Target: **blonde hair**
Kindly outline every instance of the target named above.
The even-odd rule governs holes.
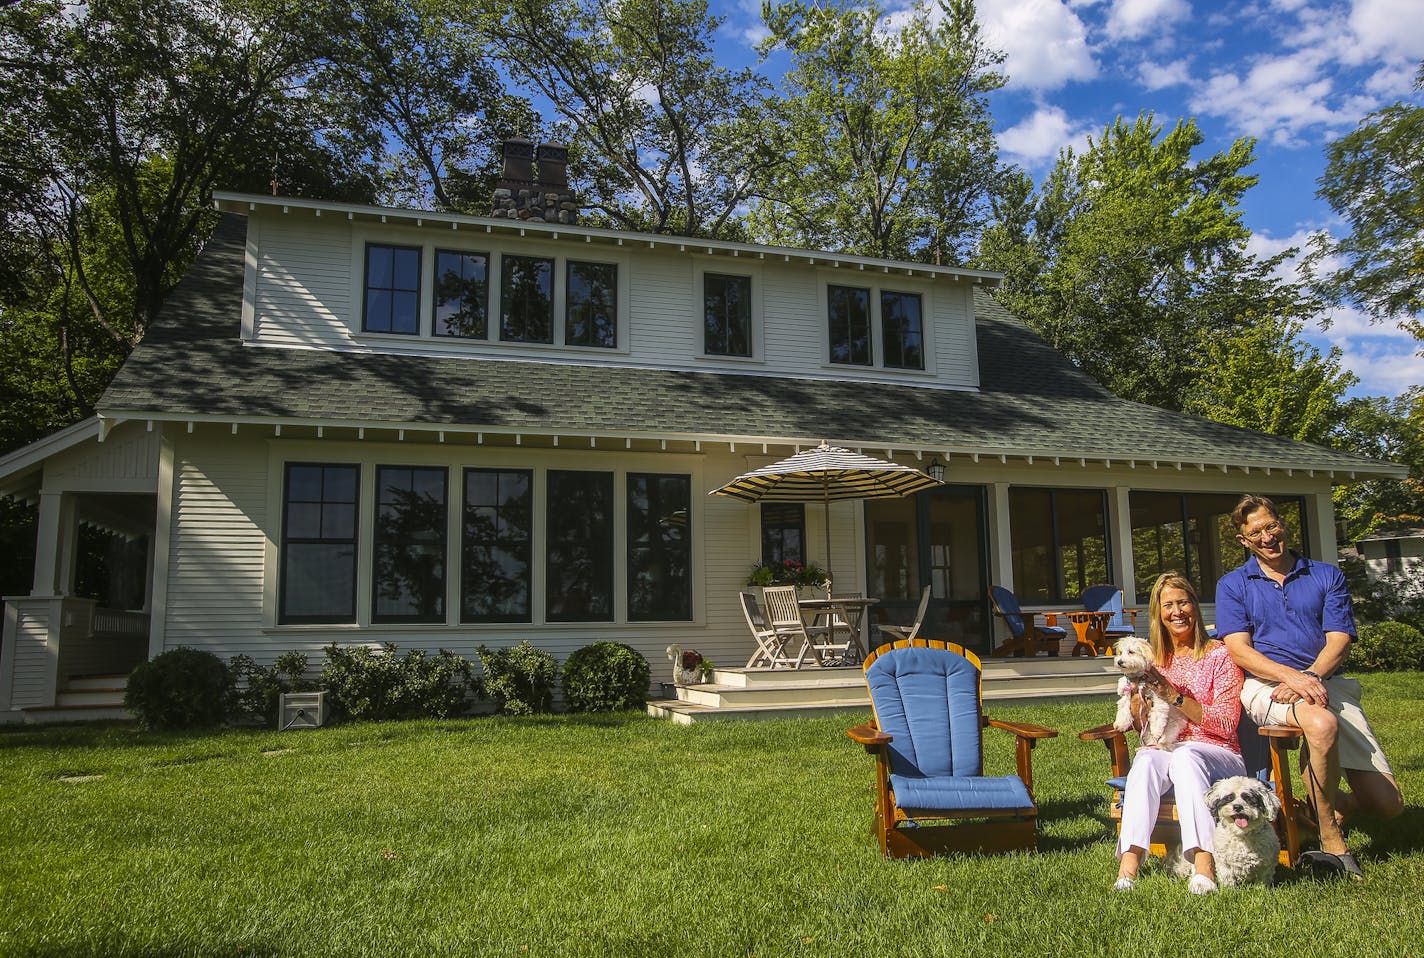
[[[1210,641],[1201,618],[1200,601],[1195,588],[1185,576],[1175,571],[1169,571],[1158,576],[1150,592],[1149,613],[1149,641],[1153,650],[1155,663],[1160,666],[1168,666],[1174,653],[1174,648],[1162,625],[1161,618],[1161,593],[1168,588],[1180,589],[1188,595],[1194,608],[1195,639],[1193,645],[1193,661],[1200,661],[1208,650]]]

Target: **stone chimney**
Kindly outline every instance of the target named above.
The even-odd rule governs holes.
[[[503,172],[492,197],[492,213],[493,217],[568,224],[577,224],[578,207],[575,195],[569,191],[566,170],[568,151],[562,144],[540,144],[536,146],[527,140],[516,138],[502,142]]]

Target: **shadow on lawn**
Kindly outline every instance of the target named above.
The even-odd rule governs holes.
[[[1062,799],[1039,802],[1039,829],[1038,850],[1042,852],[1053,851],[1073,851],[1091,847],[1101,843],[1114,829],[1107,812],[1109,799],[1104,795],[1093,793],[1066,800]],[[1064,837],[1043,831],[1045,825],[1071,825],[1073,831],[1084,833],[1076,837]],[[1092,829],[1077,828],[1080,819],[1088,819],[1095,823]]]

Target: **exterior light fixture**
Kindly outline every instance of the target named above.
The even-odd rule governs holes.
[[[946,466],[938,458],[932,460],[926,467],[926,471],[931,478],[937,482],[944,483]]]

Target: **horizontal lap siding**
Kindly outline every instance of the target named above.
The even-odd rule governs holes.
[[[183,645],[207,649],[225,657],[241,652],[260,655],[269,645],[261,630],[265,555],[266,444],[235,439],[227,442],[191,441],[180,443],[175,456],[172,537],[169,558],[165,643],[168,648]]]
[[[352,244],[347,228],[298,227],[267,219],[262,224],[260,249],[258,253],[255,319],[257,341],[273,344],[319,346],[352,346],[350,319],[357,285],[362,279],[352,275]]]
[[[634,256],[631,263],[629,317],[631,358],[639,362],[685,366],[701,351],[700,328],[692,294],[693,278],[690,259],[663,255]]]

